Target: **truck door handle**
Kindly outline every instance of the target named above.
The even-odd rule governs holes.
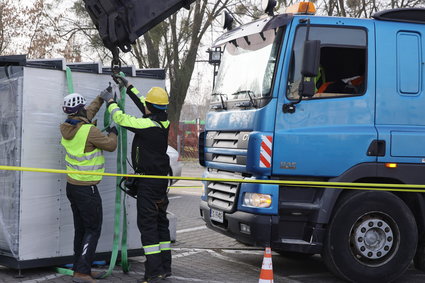
[[[370,145],[367,151],[367,156],[385,156],[386,152],[386,144],[385,140],[373,140]]]

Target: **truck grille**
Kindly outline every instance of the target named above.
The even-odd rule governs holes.
[[[232,131],[208,131],[206,134],[205,143],[205,147],[209,149],[205,156],[206,161],[210,161],[220,163],[232,164],[239,165],[246,165],[246,160],[249,136],[250,132]]]
[[[246,164],[248,144],[249,136],[250,132],[234,131],[207,131],[204,142],[206,150],[204,157],[206,161],[214,162],[216,166],[220,164],[233,165],[237,165],[239,170],[244,171]],[[209,206],[226,212],[232,212],[236,209],[239,187],[239,183],[221,181],[207,182],[207,193]],[[217,170],[208,177],[214,178],[229,179],[242,179],[242,173],[224,171],[222,170]],[[214,169],[210,169],[210,173],[214,171]]]
[[[237,199],[239,188],[239,183],[230,182],[222,181],[212,181],[207,183],[207,189],[208,203],[210,207],[218,209],[227,212],[231,212],[235,210],[237,203]],[[210,178],[233,179],[242,179],[241,175],[214,174],[209,175]]]

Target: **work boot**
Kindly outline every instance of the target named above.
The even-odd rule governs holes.
[[[78,273],[79,272],[74,272],[73,279],[72,277],[72,282],[83,283],[96,283],[97,281],[93,279],[90,275],[86,274]]]
[[[162,280],[166,282],[170,282],[171,278],[168,278],[172,276],[172,273],[170,272],[166,272],[166,273],[162,275]]]
[[[158,283],[162,281],[163,277],[162,275],[158,275],[158,276],[151,277],[147,279],[144,279],[140,281],[137,282],[139,283]]]
[[[104,271],[99,271],[95,272],[91,272],[91,277],[94,279],[103,279],[103,276],[108,272]]]
[[[164,278],[164,279],[169,277],[173,275],[172,274],[171,272],[167,272],[161,276]]]

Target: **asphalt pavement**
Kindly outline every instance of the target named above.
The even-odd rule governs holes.
[[[201,183],[196,181],[186,181],[180,180],[169,191],[170,206],[169,211],[177,216],[177,232],[176,241],[173,245],[173,276],[162,282],[209,282],[213,283],[226,282],[232,283],[251,282],[258,282],[264,253],[263,249],[259,248],[246,246],[233,239],[210,230],[206,228],[199,214],[199,204],[201,192]],[[302,259],[289,259],[273,253],[274,282],[290,283],[331,282],[329,283],[345,282],[331,275],[318,255]],[[16,278],[17,271],[0,266],[0,282],[23,282],[27,283],[48,282],[72,282],[72,277],[56,273],[54,267],[23,270],[23,278]],[[110,277],[98,282],[135,282],[143,277],[145,256],[130,257],[131,271],[125,275],[118,265]],[[396,283],[425,282],[425,273],[418,271],[411,267]],[[202,177],[203,168],[195,163],[186,163],[183,168],[183,176]]]

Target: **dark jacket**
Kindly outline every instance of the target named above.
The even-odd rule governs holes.
[[[143,117],[139,118],[124,113],[115,102],[109,103],[108,108],[115,123],[135,133],[132,145],[132,161],[133,167],[136,173],[141,173],[147,175],[167,175],[169,172],[169,158],[167,154],[168,140],[168,132],[170,123],[167,119],[167,114],[165,111],[160,113],[143,115]],[[133,101],[141,102],[134,91],[138,91],[133,86],[129,86],[127,91]],[[139,103],[138,107],[142,111],[143,107]]]

